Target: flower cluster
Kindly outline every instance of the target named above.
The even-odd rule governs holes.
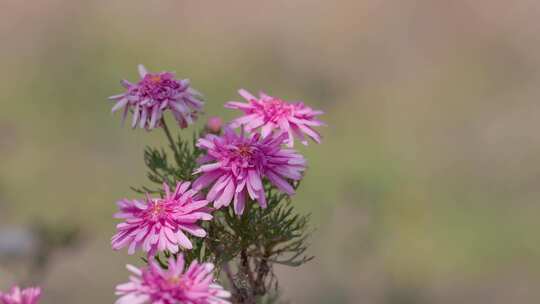
[[[129,282],[117,286],[116,293],[119,297],[116,304],[226,304],[231,295],[215,282],[213,273],[214,265],[210,263],[200,263],[194,259],[186,270],[183,251],[194,249],[190,237],[204,238],[208,234],[202,227],[213,227],[208,224],[201,226],[201,221],[209,221],[213,219],[210,202],[215,209],[228,207],[232,201],[234,213],[240,217],[250,202],[257,202],[262,209],[267,207],[267,187],[271,186],[288,195],[296,193],[293,183],[302,179],[306,166],[306,159],[293,149],[295,137],[307,145],[307,137],[320,144],[321,136],[314,128],[324,124],[316,117],[324,112],[312,109],[301,102],[289,102],[261,93],[258,98],[245,90],[239,90],[240,95],[249,103],[230,101],[224,107],[243,111],[244,115],[225,125],[219,117],[211,117],[205,127],[204,136],[197,139],[196,146],[203,154],[197,160],[197,167],[193,173],[193,183],[179,180],[173,192],[165,182],[162,197],[151,197],[148,193],[143,200],[122,200],[118,201],[119,212],[114,216],[124,221],[117,225],[117,232],[112,238],[112,248],[116,250],[127,247],[130,255],[140,250],[146,254],[148,265],[142,268],[127,265],[132,274]],[[202,108],[201,94],[191,88],[188,80],[177,80],[172,72],[149,73],[141,64],[139,70],[141,80],[134,84],[127,81],[121,82],[127,90],[123,93],[109,98],[115,101],[112,112],[123,109],[123,120],[130,111],[132,115],[132,128],[138,126],[147,129],[164,126],[163,113],[169,109],[182,129],[195,121]],[[177,147],[168,130],[164,128],[171,147],[175,153],[176,161],[180,163]],[[164,252],[168,258],[168,266],[164,266],[159,259],[159,252]]]
[[[151,129],[159,126],[164,111],[170,110],[182,129],[193,123],[197,117],[197,113],[202,109],[203,103],[201,99],[202,95],[194,89],[190,87],[190,83],[188,79],[179,80],[175,78],[174,73],[168,72],[151,73],[147,71],[143,65],[139,65],[139,72],[141,79],[138,83],[132,83],[123,79],[122,84],[125,88],[127,92],[109,97],[109,98],[115,102],[112,112],[123,109],[122,119],[125,119],[130,110],[132,113],[132,126],[134,129],[137,125],[142,128]]]
[[[165,125],[164,112],[169,109],[181,128],[185,128],[196,120],[203,107],[202,95],[191,87],[188,79],[179,80],[170,72],[148,72],[144,66],[138,65],[140,79],[136,84],[123,79],[124,93],[109,97],[115,103],[111,112],[122,110],[122,122],[131,112],[133,128],[139,127],[149,130],[163,126],[178,165],[188,164],[181,178],[194,181],[177,181],[174,190],[165,182],[160,197],[152,197],[147,193],[144,199],[123,199],[117,202],[119,210],[114,216],[122,220],[111,240],[111,246],[115,251],[127,247],[130,256],[140,249],[145,255],[146,267],[126,266],[132,273],[129,282],[116,286],[117,304],[228,304],[231,297],[236,301],[256,302],[255,297],[266,294],[265,276],[272,272],[269,257],[289,252],[294,254],[287,262],[292,265],[299,264],[295,259],[307,249],[301,243],[305,238],[300,231],[305,228],[306,218],[291,214],[291,209],[279,209],[275,218],[266,219],[275,226],[264,226],[256,232],[271,231],[270,245],[257,244],[264,253],[246,251],[255,247],[239,231],[245,231],[245,223],[250,223],[256,213],[247,213],[248,221],[244,222],[242,217],[250,202],[257,202],[262,209],[272,203],[276,205],[281,201],[266,192],[276,189],[289,196],[295,193],[295,184],[302,179],[306,166],[306,159],[293,149],[295,137],[307,146],[307,137],[320,144],[321,136],[314,128],[325,124],[316,118],[323,113],[300,102],[290,102],[262,93],[257,97],[243,89],[238,92],[248,103],[230,101],[225,104],[225,108],[241,110],[244,114],[225,125],[219,116],[210,118],[192,153],[178,153],[184,142],[176,143]],[[246,286],[237,286],[230,268],[223,266],[235,293],[234,297],[219,284],[214,276],[214,263],[199,263],[194,257],[209,257],[221,263],[220,257],[225,256],[229,259],[239,255],[242,263],[236,266],[239,279],[247,278],[252,291],[246,291]],[[15,285],[8,293],[0,292],[0,304],[37,304],[41,296],[40,287],[23,289]],[[237,251],[230,257],[222,253],[224,246],[213,247],[212,242],[221,241],[215,227],[225,227],[232,243],[227,245]],[[219,218],[213,222],[212,211],[229,206],[232,201],[236,217],[228,211],[218,213]],[[192,243],[190,237],[205,238],[208,232],[218,235],[207,243],[198,241]],[[149,177],[152,181],[171,181],[154,170]],[[165,152],[161,159],[167,170],[177,170],[166,165]],[[166,265],[160,260],[160,253],[169,258]],[[275,249],[278,243],[289,242],[283,249]],[[282,241],[274,240],[276,236],[289,235]],[[280,230],[276,223],[292,229]],[[256,270],[256,276],[250,271],[251,266]],[[193,255],[184,254],[194,248]],[[233,225],[224,225],[223,218]],[[178,178],[178,171],[174,171],[173,177]],[[233,224],[240,219],[241,225]],[[303,258],[302,263],[312,258]],[[213,251],[211,256],[205,250]],[[194,167],[193,177],[189,177]],[[212,203],[214,209],[207,206]],[[256,212],[261,209],[249,209]],[[211,226],[217,223],[222,226]]]
[[[189,188],[190,182],[178,182],[175,190],[171,192],[167,184],[163,185],[165,194],[165,198],[152,198],[148,196],[145,201],[124,199],[117,203],[120,210],[114,217],[126,220],[116,226],[118,231],[112,238],[112,247],[116,250],[128,246],[128,254],[134,254],[136,249],[141,249],[150,256],[159,251],[167,250],[173,253],[178,252],[179,248],[192,249],[192,244],[183,232],[186,232],[197,237],[206,237],[206,232],[196,224],[200,220],[212,220],[210,210],[206,207],[208,201],[200,198],[199,194],[194,190]]]
[[[22,289],[18,286],[13,286],[8,293],[0,292],[0,304],[37,304],[41,296],[41,289],[38,287],[34,287]]]
[[[179,254],[176,260],[172,257],[168,260],[168,269],[162,269],[160,265],[154,261],[150,262],[148,267],[142,269],[129,265],[126,267],[135,275],[130,277],[130,282],[116,286],[116,294],[121,297],[116,301],[116,304],[140,304],[144,303],[167,304],[229,304],[226,298],[230,297],[230,293],[226,291],[219,285],[214,283],[213,271],[214,265],[210,263],[199,264],[196,260],[192,262],[187,269],[184,269],[184,259],[182,254]]]

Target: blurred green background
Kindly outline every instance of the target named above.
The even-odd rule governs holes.
[[[42,303],[113,303],[115,285],[128,279],[124,264],[138,261],[122,252],[111,252],[109,241],[115,222],[112,218],[116,199],[136,196],[128,187],[146,183],[142,152],[144,145],[167,145],[161,133],[121,128],[118,114],[112,117],[106,97],[120,92],[119,79],[137,80],[136,65],[143,62],[150,70],[170,70],[191,79],[194,87],[206,94],[206,116],[219,115],[229,119],[239,114],[222,108],[225,101],[240,99],[235,90],[242,88],[305,102],[325,112],[324,144],[300,148],[311,164],[304,185],[294,199],[300,211],[313,213],[315,231],[310,252],[318,258],[302,268],[278,270],[284,297],[295,303],[381,303],[385,304],[442,303],[539,303],[540,299],[540,239],[537,233],[540,208],[540,85],[540,2],[532,0],[504,1],[493,0],[417,1],[368,0],[333,1],[311,0],[282,1],[84,1],[50,0],[34,1],[0,0],[0,209],[0,232],[44,225],[55,231],[80,226],[80,241],[50,255],[45,271],[30,274],[25,260],[14,256],[0,261],[0,288],[5,289],[13,282],[30,282],[42,285],[46,292]]]

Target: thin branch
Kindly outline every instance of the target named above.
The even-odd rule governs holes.
[[[171,147],[175,154],[175,158],[177,158],[179,154],[179,152],[177,148],[175,143],[164,118],[162,116],[161,121],[162,127],[167,137]]]
[[[241,270],[247,278],[251,289],[249,293],[251,298],[255,298],[254,297],[256,293],[256,284],[255,279],[251,270],[249,260],[246,249],[243,249],[240,256],[241,260],[240,268]]]
[[[231,270],[230,269],[228,262],[223,262],[222,265],[222,269],[225,273],[231,285],[234,290],[235,294],[240,294],[240,291],[235,282],[234,277]]]

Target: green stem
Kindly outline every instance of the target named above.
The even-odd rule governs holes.
[[[169,141],[171,149],[172,149],[175,154],[175,158],[178,158],[179,154],[177,147],[175,143],[164,118],[161,118],[161,121],[162,127]]]

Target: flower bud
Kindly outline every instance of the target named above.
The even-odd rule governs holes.
[[[223,123],[221,118],[216,116],[215,116],[208,118],[206,126],[206,128],[207,132],[215,134],[219,134],[221,131]]]

